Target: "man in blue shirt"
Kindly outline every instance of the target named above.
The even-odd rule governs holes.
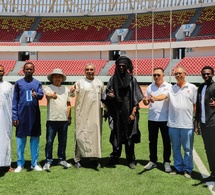
[[[35,70],[34,64],[30,62],[26,62],[23,67],[23,71],[25,75],[25,77],[15,82],[13,101],[12,104],[12,116],[13,124],[16,128],[16,132],[17,154],[18,157],[17,162],[17,167],[14,172],[21,172],[24,166],[25,162],[24,155],[24,151],[26,143],[27,136],[30,136],[30,141],[31,159],[32,157],[31,165],[31,169],[38,171],[40,171],[43,169],[37,164],[39,151],[39,137],[41,134],[40,111],[39,106],[39,102],[43,97],[43,91],[41,82],[33,78],[33,74]]]

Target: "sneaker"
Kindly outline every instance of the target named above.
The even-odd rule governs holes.
[[[20,166],[19,166],[13,171],[16,173],[17,173],[21,172],[23,168]]]
[[[43,165],[43,170],[48,171],[46,172],[50,172],[50,166],[51,166],[49,163],[45,163],[44,167]]]
[[[130,163],[129,164],[129,168],[134,169],[136,168],[136,166],[134,162]]]
[[[31,166],[31,169],[37,171],[42,171],[43,170],[40,166],[36,165],[37,166]]]
[[[149,170],[153,168],[156,168],[157,167],[156,163],[154,163],[151,161],[149,161],[147,165],[144,166],[145,169]]]
[[[71,164],[67,163],[64,159],[63,161],[60,161],[59,164],[60,165],[64,167],[66,169],[71,167]]]
[[[164,165],[165,172],[170,173],[172,170],[169,162],[165,162]]]
[[[186,171],[184,173],[184,177],[188,179],[191,179],[191,173],[190,173]]]
[[[81,165],[79,161],[77,162],[76,162],[74,166],[76,166],[74,167],[78,169],[81,168]]]

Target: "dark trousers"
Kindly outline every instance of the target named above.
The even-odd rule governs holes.
[[[125,142],[125,147],[126,159],[127,159],[129,163],[131,163],[135,161],[134,146],[134,141],[132,139],[128,139],[126,143]],[[121,143],[119,147],[111,146],[113,147],[113,151],[110,156],[113,158],[118,158],[116,159],[120,158],[122,150],[122,145]]]
[[[206,152],[207,157],[210,170],[212,175],[215,176],[215,126],[211,127],[206,127],[206,125],[202,123],[201,122],[200,126],[203,140]]]
[[[149,157],[152,162],[156,163],[158,159],[157,154],[157,147],[159,128],[161,133],[163,142],[163,158],[164,162],[170,162],[171,148],[170,140],[168,130],[167,122],[166,122],[148,121],[148,130],[149,148],[150,155]]]
[[[56,134],[58,133],[58,155],[59,161],[64,160],[66,160],[66,156],[65,152],[66,148],[67,139],[68,121],[47,121],[46,126],[46,145],[45,149],[46,161],[47,163],[51,163],[53,159],[52,158],[53,145]]]

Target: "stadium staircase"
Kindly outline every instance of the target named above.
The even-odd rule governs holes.
[[[36,31],[37,28],[41,20],[41,17],[35,17],[34,23],[32,25],[30,29],[32,31]]]
[[[196,22],[200,16],[202,12],[204,9],[205,8],[197,8],[195,13],[193,17],[191,17],[191,19],[189,23],[191,24],[196,23]],[[194,35],[194,37],[198,35],[198,33],[200,30],[201,26],[200,25],[196,25],[196,27],[194,31],[192,32],[191,37],[193,37]]]
[[[196,23],[197,19],[201,16],[202,12],[204,9],[205,8],[197,8],[194,15],[193,16],[192,18],[191,16],[190,23]]]
[[[108,74],[109,69],[113,66],[114,63],[115,65],[115,61],[109,61],[105,64],[104,68],[102,68],[99,74],[99,76],[107,76]]]
[[[122,26],[122,28],[129,28],[130,25],[133,20],[133,18],[136,16],[134,14],[130,14],[129,16],[128,14],[128,17],[125,22]],[[124,36],[124,41],[126,41],[130,40],[130,39],[132,36],[134,30],[130,29],[129,30],[127,34],[125,38]]]
[[[19,72],[22,68],[25,62],[23,61],[17,61],[14,68],[8,75],[9,76],[20,76],[18,74]]]
[[[122,28],[128,28],[130,25],[132,21],[135,16],[135,14],[129,14],[128,17],[125,22],[122,26]]]
[[[37,31],[37,28],[40,22],[42,17],[35,17],[34,23],[32,25],[30,29],[32,31]],[[33,42],[38,42],[41,36],[41,33],[39,32],[37,32],[35,37],[34,38]]]

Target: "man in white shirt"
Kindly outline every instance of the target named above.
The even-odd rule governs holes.
[[[163,159],[165,172],[171,172],[172,170],[170,166],[170,161],[171,149],[170,138],[169,138],[167,122],[168,118],[168,111],[169,103],[168,99],[166,99],[162,101],[157,101],[153,103],[150,103],[150,95],[155,96],[157,96],[165,93],[165,92],[170,90],[171,86],[171,84],[167,83],[164,79],[164,72],[163,68],[155,68],[153,72],[153,76],[154,82],[147,87],[146,91],[146,95],[143,100],[144,105],[149,105],[148,122],[148,128],[149,150],[150,154],[149,156],[150,160],[146,166],[144,168],[149,170],[150,169],[157,167],[156,163],[158,159],[157,154],[157,145],[159,129],[160,129],[162,137],[163,143]]]
[[[62,85],[62,82],[65,82],[66,78],[61,69],[54,69],[50,75],[46,76],[51,83],[51,85],[47,86],[44,90],[47,100],[47,113],[46,136],[46,145],[45,149],[46,161],[45,165],[43,166],[43,170],[50,171],[50,167],[53,160],[52,155],[53,145],[56,134],[58,134],[58,154],[59,164],[66,168],[72,167],[70,166],[72,165],[66,162],[66,153],[67,135],[68,127],[71,123],[71,110],[70,97],[70,93],[68,88]]]
[[[171,90],[162,95],[156,96],[151,96],[151,102],[158,101],[169,98],[169,108],[168,121],[167,125],[169,128],[169,134],[172,145],[173,153],[174,165],[175,171],[170,174],[175,174],[179,173],[184,175],[187,178],[191,178],[191,174],[193,169],[193,143],[194,139],[193,120],[193,116],[195,111],[197,88],[196,86],[190,83],[185,80],[186,74],[186,70],[182,66],[175,68],[175,76],[177,83],[173,86],[172,86]],[[181,145],[184,151],[184,157],[182,156],[181,149]]]

